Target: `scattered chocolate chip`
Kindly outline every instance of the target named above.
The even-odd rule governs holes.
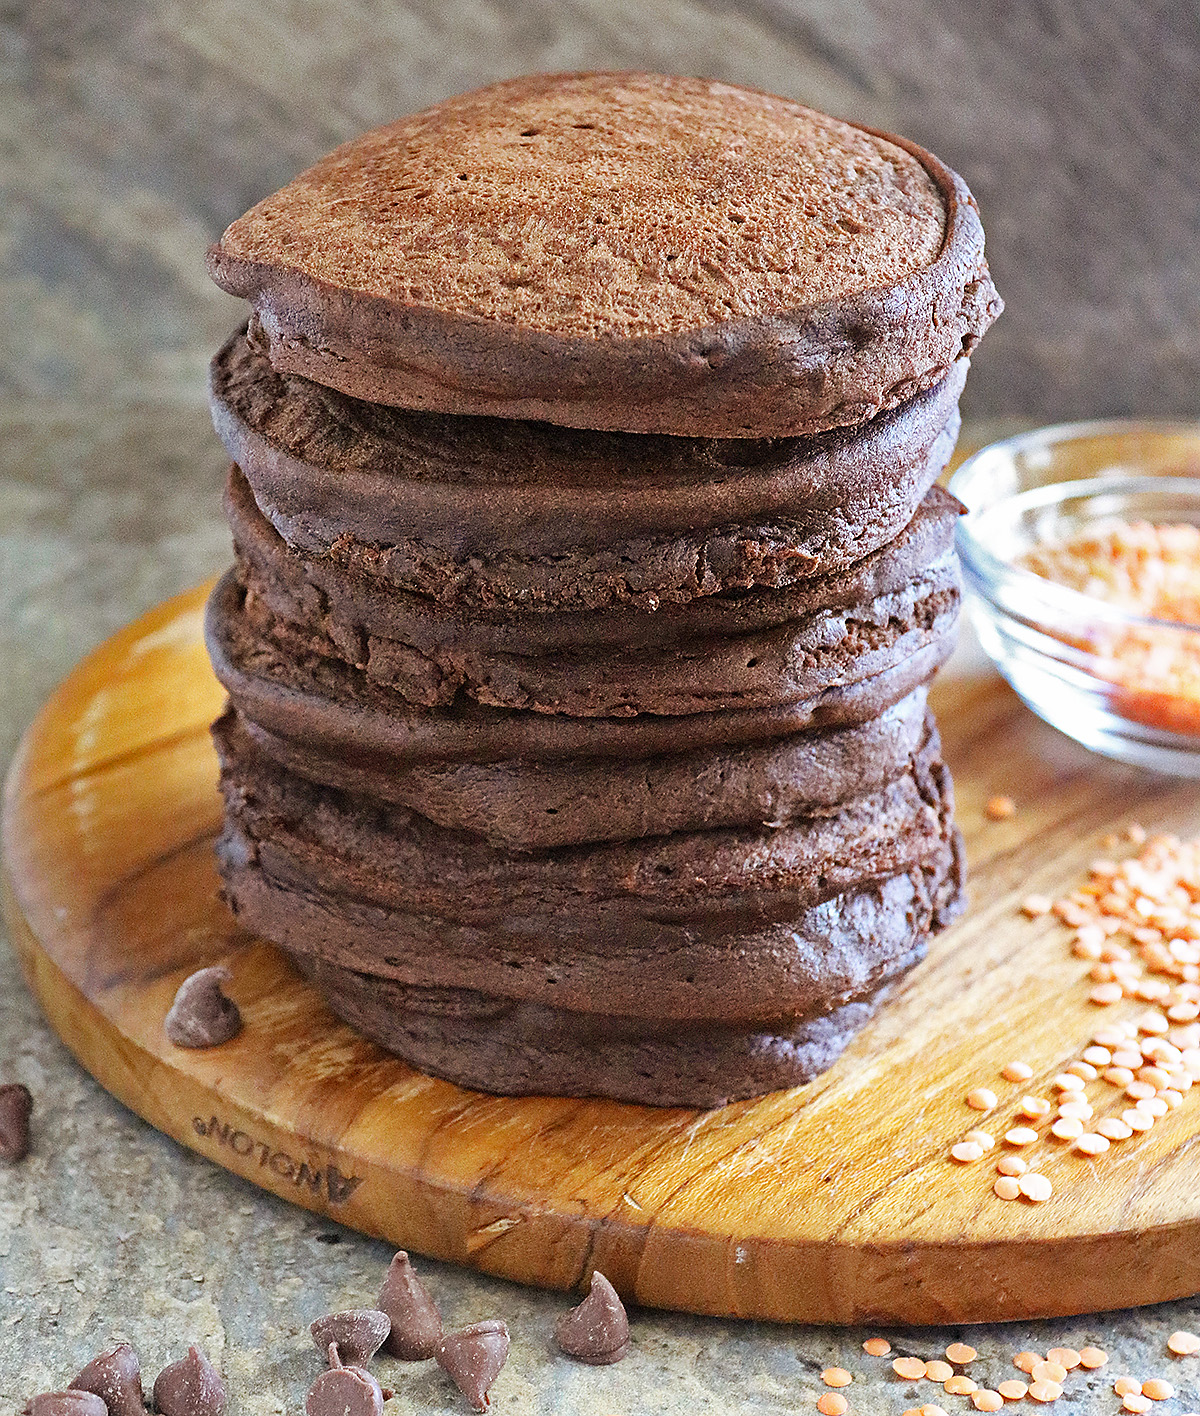
[[[322,1352],[326,1352],[331,1343],[336,1346],[340,1360],[349,1365],[364,1365],[381,1347],[389,1335],[391,1324],[387,1314],[377,1309],[361,1309],[334,1313],[321,1317],[312,1323],[310,1329],[315,1343]]]
[[[438,1363],[477,1410],[485,1410],[489,1403],[487,1393],[503,1366],[509,1351],[509,1335],[505,1324],[498,1320],[488,1320],[442,1336],[435,1354]]]
[[[190,1346],[186,1357],[162,1370],[154,1382],[153,1391],[153,1407],[164,1416],[219,1416],[225,1402],[225,1392],[221,1377],[195,1346]]]
[[[612,1284],[598,1271],[593,1271],[589,1292],[583,1302],[560,1317],[555,1326],[555,1338],[562,1351],[586,1363],[597,1365],[613,1363],[622,1359],[629,1351],[630,1341],[628,1322],[624,1307]]]
[[[24,1408],[24,1416],[107,1416],[107,1408],[103,1400],[93,1393],[81,1390],[67,1390],[36,1395],[27,1402]]]
[[[384,1349],[391,1355],[405,1361],[422,1360],[435,1356],[443,1328],[439,1310],[425,1287],[416,1275],[406,1252],[401,1250],[392,1259],[377,1301],[377,1307],[390,1319],[391,1328]]]
[[[343,1366],[339,1358],[337,1344],[331,1341],[328,1347],[329,1370],[321,1374],[313,1383],[306,1397],[305,1408],[307,1416],[381,1416],[385,1397],[381,1387],[371,1374],[359,1366]]]
[[[0,1159],[13,1162],[21,1160],[28,1154],[30,1146],[30,1131],[29,1120],[32,1107],[32,1097],[28,1087],[18,1083],[0,1085]]]
[[[189,976],[180,987],[165,1020],[165,1029],[168,1039],[177,1046],[196,1049],[217,1046],[233,1038],[242,1029],[241,1017],[237,1005],[223,994],[220,985],[233,977],[224,965],[201,969]]]
[[[84,1367],[70,1384],[70,1388],[97,1395],[104,1402],[109,1416],[143,1416],[145,1407],[139,1359],[131,1346],[126,1343],[121,1343],[95,1358]]]

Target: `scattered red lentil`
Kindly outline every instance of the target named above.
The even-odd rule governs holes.
[[[1056,1400],[1062,1395],[1063,1389],[1060,1383],[1049,1379],[1042,1378],[1033,1380],[1029,1388],[1029,1396],[1040,1402],[1051,1402]]]
[[[1022,1157],[1009,1155],[1002,1155],[996,1164],[996,1170],[1001,1176],[1018,1177],[1024,1174],[1029,1168],[1028,1164]]]
[[[884,1338],[876,1337],[865,1340],[862,1346],[864,1352],[872,1356],[885,1356],[891,1352],[891,1343]]]
[[[1049,1359],[1045,1359],[1032,1367],[1030,1374],[1035,1381],[1048,1381],[1061,1384],[1066,1379],[1067,1371],[1065,1365]]]
[[[1150,836],[1136,823],[1127,828],[1123,837],[1140,848],[1137,857],[1120,861],[1099,858],[1091,863],[1089,882],[1051,905],[1052,912],[1074,931],[1073,952],[1093,962],[1091,999],[1105,1005],[1136,997],[1154,1005],[1137,1018],[1097,1030],[1080,1057],[1067,1062],[1049,1085],[1060,1095],[1050,1134],[1070,1144],[1079,1155],[1096,1158],[1185,1102],[1189,1090],[1200,1081],[1200,837],[1187,842],[1166,834]],[[1017,1193],[1037,1203],[1053,1193],[1048,1179],[999,1164],[993,1193],[1005,1199],[1012,1197],[1012,1179],[1018,1179]],[[1089,1127],[1095,1112],[1085,1087],[1102,1078],[1134,1103],[1118,1116],[1103,1116]],[[1043,1098],[1025,1097],[1016,1110],[1033,1122],[1055,1109]],[[1031,1145],[1040,1138],[1032,1127],[1017,1125],[1003,1135],[1010,1148]],[[1033,1075],[1027,1064],[1014,1062],[1001,1069],[1006,1080],[1027,1080]],[[1045,898],[1029,897],[1021,907],[1032,918],[1044,913]],[[1200,677],[1198,673],[1194,704],[1200,726]],[[1116,835],[1105,841],[1105,849],[1113,852],[1120,843]],[[1200,554],[1200,528],[1190,533]]]
[[[918,1380],[924,1378],[926,1365],[922,1359],[910,1356],[903,1356],[895,1359],[891,1365],[893,1370],[897,1375],[906,1380]]]
[[[937,1405],[931,1404],[927,1404],[920,1407],[920,1416],[948,1416],[944,1409]]]
[[[977,1129],[967,1132],[965,1139],[978,1145],[985,1151],[993,1149],[996,1143],[994,1135],[984,1130]]]
[[[1185,1330],[1179,1330],[1172,1333],[1167,1340],[1167,1346],[1170,1352],[1178,1356],[1190,1356],[1200,1353],[1200,1336]]]
[[[1019,1181],[1012,1176],[1002,1175],[994,1182],[993,1192],[999,1199],[1007,1201],[1015,1200],[1019,1197],[1020,1191]]]
[[[1090,1104],[1084,1101],[1067,1101],[1058,1106],[1058,1117],[1074,1119],[1083,1121],[1091,1119],[1094,1113]]]
[[[1021,906],[1022,910],[1028,917],[1033,918],[1041,917],[1050,912],[1053,902],[1045,895],[1031,894],[1024,899]]]
[[[978,1355],[977,1350],[968,1344],[956,1342],[949,1345],[945,1353],[946,1358],[956,1364],[963,1365],[974,1361]]]
[[[1016,1147],[1022,1147],[1036,1142],[1038,1138],[1036,1130],[1026,1127],[1014,1127],[1005,1133],[1004,1140],[1006,1144]]]
[[[974,1141],[964,1141],[951,1146],[950,1157],[955,1161],[961,1163],[969,1163],[979,1160],[984,1152],[982,1147]]]
[[[1089,1370],[1099,1369],[1108,1363],[1108,1354],[1102,1349],[1089,1346],[1080,1349],[1080,1365]]]
[[[998,1383],[997,1391],[1007,1401],[1020,1401],[1028,1394],[1028,1385],[1023,1381],[1012,1379]]]
[[[953,1375],[953,1368],[947,1363],[937,1359],[926,1362],[925,1377],[931,1381],[944,1382]]]
[[[1059,1364],[1067,1371],[1073,1370],[1081,1364],[1081,1353],[1071,1348],[1057,1347],[1049,1350],[1047,1354],[1047,1360]]]
[[[833,1388],[839,1388],[849,1385],[853,1379],[849,1371],[840,1367],[832,1367],[822,1372],[821,1379],[826,1386]]]
[[[989,819],[996,821],[1011,818],[1017,811],[1016,805],[1012,798],[1002,795],[998,795],[989,799],[985,807],[985,813]]]
[[[1041,1355],[1028,1351],[1020,1351],[1012,1359],[1014,1367],[1028,1374],[1032,1372],[1034,1365],[1042,1360]]]
[[[849,1404],[845,1397],[836,1392],[830,1391],[822,1394],[816,1402],[817,1409],[824,1416],[845,1416],[849,1409]]]
[[[1114,982],[1105,982],[1100,984],[1091,991],[1089,998],[1092,1003],[1101,1006],[1107,1006],[1120,1002],[1124,995],[1124,991],[1121,984]]]
[[[1034,1204],[1039,1205],[1054,1194],[1054,1188],[1047,1179],[1045,1175],[1038,1175],[1036,1171],[1031,1171],[1026,1175],[1022,1175],[1016,1186],[1026,1199],[1030,1199]]]
[[[985,1388],[981,1388],[972,1393],[972,1403],[976,1409],[980,1411],[993,1413],[1001,1409],[1004,1403],[1004,1399],[998,1391]]]
[[[990,1111],[996,1108],[998,1100],[995,1093],[986,1087],[977,1087],[968,1092],[965,1099],[968,1106],[975,1110],[982,1111]]]
[[[1115,1394],[1123,1397],[1130,1394],[1141,1395],[1141,1383],[1129,1376],[1121,1376],[1114,1381],[1113,1389]]]
[[[1125,1410],[1140,1416],[1149,1410],[1152,1403],[1146,1396],[1137,1393],[1131,1392],[1122,1397],[1122,1405]]]
[[[977,1388],[977,1384],[970,1378],[962,1374],[954,1374],[943,1383],[946,1393],[953,1395],[971,1395]]]
[[[1175,1387],[1169,1382],[1160,1378],[1151,1378],[1142,1384],[1142,1395],[1154,1401],[1160,1401],[1172,1398],[1175,1394]]]

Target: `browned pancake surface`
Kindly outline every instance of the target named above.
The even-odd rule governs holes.
[[[466,94],[363,135],[334,151],[233,224],[222,239],[222,252],[245,260],[291,265],[330,285],[389,300],[548,333],[639,336],[676,333],[741,316],[771,316],[895,282],[936,259],[947,221],[942,194],[917,157],[894,143],[785,99],[705,80],[631,73],[525,77]]]
[[[532,75],[463,95],[346,143],[230,226],[209,257],[218,284],[253,301],[275,365],[371,401],[450,412],[537,418],[570,426],[727,437],[798,433],[857,422],[932,385],[970,348],[1000,309],[983,260],[982,233],[970,194],[952,172],[914,145],[841,122],[785,99],[708,80],[641,74]]]

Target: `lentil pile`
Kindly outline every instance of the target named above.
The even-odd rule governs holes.
[[[1066,541],[1038,544],[1023,556],[1020,564],[1037,574],[1133,614],[1177,624],[1200,626],[1200,528],[1187,524],[1156,524],[1112,519],[1100,522]]]
[[[1114,626],[1098,621],[1071,639],[1094,656],[1093,672],[1114,685],[1114,711],[1137,721],[1191,735],[1200,734],[1200,632],[1194,632],[1200,624],[1200,528],[1187,524],[1156,524],[1115,520],[1101,522],[1067,540],[1035,546],[1018,562],[1036,574],[1126,612],[1158,623]]]

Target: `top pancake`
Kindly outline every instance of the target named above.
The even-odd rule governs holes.
[[[216,283],[252,301],[275,366],[374,402],[433,411],[543,420],[571,427],[721,437],[796,435],[855,424],[939,381],[999,313],[973,199],[955,174],[913,144],[834,120],[788,100],[706,80],[635,74],[575,74],[519,78],[454,99],[348,142],[230,226],[208,259]]]

